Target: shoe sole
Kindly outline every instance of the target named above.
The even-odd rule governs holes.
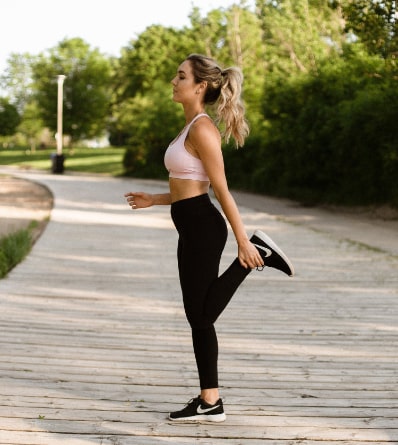
[[[194,417],[172,418],[169,415],[168,419],[174,422],[189,423],[200,422],[217,423],[222,422],[226,420],[226,416],[225,413],[221,413],[223,414],[211,415],[198,415]]]
[[[256,230],[253,235],[262,240],[278,254],[285,262],[288,266],[291,272],[292,273],[287,276],[293,277],[295,273],[294,268],[292,264],[288,258],[284,253],[275,243],[270,237],[263,232],[259,230]]]

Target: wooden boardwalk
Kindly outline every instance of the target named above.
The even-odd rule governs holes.
[[[398,256],[347,241],[299,223],[290,223],[241,203],[241,210],[249,232],[260,227],[277,241],[291,258],[297,270],[297,276],[291,279],[276,271],[268,270],[251,274],[217,324],[220,346],[220,378],[228,421],[219,425],[172,424],[165,416],[169,411],[178,409],[199,391],[188,326],[183,314],[175,260],[176,234],[170,220],[168,207],[159,207],[131,213],[123,200],[123,192],[135,189],[164,191],[164,183],[99,177],[25,173],[27,177],[44,182],[55,194],[55,204],[51,221],[28,258],[0,283],[0,445],[150,445],[157,444],[256,445],[332,445],[398,444]],[[235,247],[231,236],[223,260],[224,267],[235,256]]]

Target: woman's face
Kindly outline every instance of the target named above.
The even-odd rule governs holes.
[[[173,101],[181,103],[186,103],[192,100],[197,97],[198,84],[195,83],[191,65],[190,61],[186,60],[179,66],[176,75],[171,82],[173,86]]]

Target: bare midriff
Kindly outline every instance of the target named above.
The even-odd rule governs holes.
[[[178,201],[198,196],[209,192],[209,181],[203,181],[188,179],[169,178],[169,186],[171,197],[171,203]]]

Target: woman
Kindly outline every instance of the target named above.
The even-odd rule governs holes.
[[[219,394],[217,361],[218,355],[218,346],[214,323],[225,308],[236,290],[253,268],[274,267],[293,277],[294,271],[288,259],[269,237],[257,230],[250,240],[247,235],[236,204],[228,188],[221,149],[221,134],[213,121],[205,112],[205,105],[215,105],[217,123],[222,123],[225,129],[223,136],[227,142],[232,135],[238,147],[242,146],[248,133],[248,129],[240,96],[243,77],[240,70],[234,67],[223,69],[212,59],[193,53],[179,67],[176,75],[171,82],[173,87],[173,100],[183,106],[186,124],[180,133],[169,146],[165,155],[165,165],[169,172],[169,194],[150,194],[142,192],[130,192],[125,195],[129,204],[134,210],[155,205],[171,205],[171,216],[179,235],[177,254],[179,273],[185,312],[192,331],[193,346],[200,380],[200,395],[189,402],[182,410],[170,413],[169,419],[173,421],[204,421],[221,422],[226,418]],[[227,226],[223,216],[212,203],[208,194],[210,184],[234,233],[238,248],[238,256],[228,269],[219,277],[219,265],[227,237]]]

